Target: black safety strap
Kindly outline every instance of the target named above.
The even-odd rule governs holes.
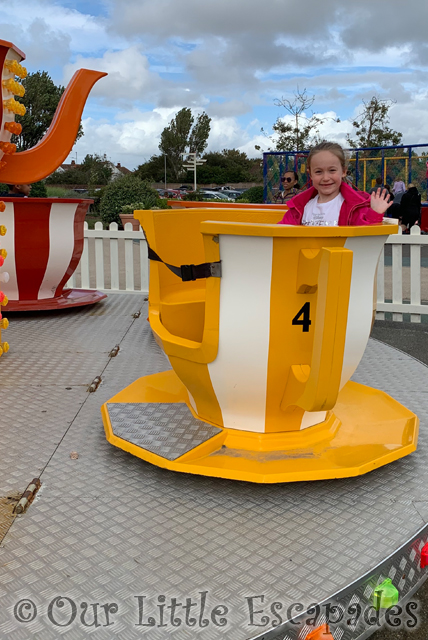
[[[162,260],[155,251],[148,245],[148,259],[159,262],[163,264],[184,282],[211,277],[221,277],[221,261],[210,263],[206,263],[195,265],[194,264],[177,266],[171,265]]]

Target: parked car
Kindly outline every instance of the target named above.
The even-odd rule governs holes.
[[[205,190],[201,190],[200,192],[203,197],[210,200],[231,201],[231,203],[234,199],[230,198],[221,192],[215,191]]]
[[[182,199],[183,192],[179,191],[181,190],[176,190],[168,189],[165,193],[164,197],[172,199]]]
[[[242,195],[240,191],[234,190],[223,190],[221,193],[234,200],[235,200],[241,196]]]
[[[185,192],[175,189],[168,189],[156,188],[156,190],[162,198],[179,199],[183,196]]]

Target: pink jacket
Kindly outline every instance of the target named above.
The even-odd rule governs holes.
[[[383,218],[383,214],[376,213],[370,206],[370,196],[364,192],[357,192],[344,182],[342,182],[340,191],[344,199],[340,212],[338,222],[339,226],[356,226],[382,223]],[[317,195],[316,189],[312,187],[298,194],[288,201],[288,208],[279,224],[296,225],[300,225],[302,220],[305,205],[313,198]]]

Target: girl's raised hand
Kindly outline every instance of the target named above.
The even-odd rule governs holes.
[[[391,205],[393,201],[390,197],[387,190],[379,188],[371,194],[371,199],[370,206],[375,212],[380,214],[384,214]]]

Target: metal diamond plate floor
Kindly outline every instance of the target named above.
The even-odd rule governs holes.
[[[175,460],[199,445],[220,433],[221,429],[195,419],[186,405],[165,403],[157,404],[117,403],[108,403],[107,407],[114,435],[119,437],[169,460]],[[144,431],[140,428],[144,424]]]
[[[155,467],[106,443],[99,406],[138,377],[167,369],[169,365],[152,338],[146,318],[146,304],[140,295],[111,295],[97,307],[9,318],[10,352],[0,360],[0,388],[3,443],[0,468],[0,494],[24,489],[34,476],[41,474],[42,488],[26,515],[16,517],[0,548],[0,638],[54,640],[60,637],[76,640],[95,634],[97,638],[132,640],[138,638],[187,640],[191,638],[241,640],[260,636],[262,629],[250,625],[247,597],[263,595],[266,603],[320,602],[365,573],[412,537],[428,520],[428,502],[424,491],[428,480],[428,438],[427,368],[404,354],[372,340],[354,379],[388,392],[420,416],[421,425],[418,452],[364,476],[344,480],[278,485],[259,485],[174,473]],[[195,627],[171,624],[171,609],[174,597],[181,604],[192,598]],[[96,393],[88,394],[85,388],[96,374],[104,380]],[[220,604],[228,607],[227,615],[212,614]],[[120,343],[119,355],[111,360],[107,353]],[[205,599],[204,627],[199,617],[201,600]],[[78,459],[70,459],[70,452],[78,452]],[[141,316],[134,320],[133,313],[141,309]]]

